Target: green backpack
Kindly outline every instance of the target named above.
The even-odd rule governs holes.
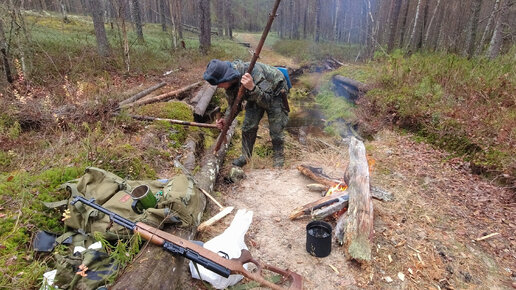
[[[175,224],[183,227],[199,225],[206,203],[205,197],[200,190],[196,187],[193,179],[183,174],[177,175],[170,179],[132,181],[123,179],[110,172],[94,167],[88,167],[81,178],[68,182],[63,185],[71,193],[64,219],[65,225],[84,234],[93,234],[98,231],[106,240],[113,240],[121,238],[127,238],[130,234],[125,228],[110,222],[109,216],[81,203],[69,204],[73,196],[79,195],[89,199],[94,199],[96,203],[117,214],[134,222],[142,222],[155,227],[161,228],[166,224]],[[141,214],[134,212],[131,206],[133,201],[129,193],[134,188],[143,184],[147,185],[155,195],[158,201],[156,208],[145,209]]]

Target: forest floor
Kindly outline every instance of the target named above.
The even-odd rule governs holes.
[[[320,194],[307,190],[306,185],[314,182],[297,171],[297,165],[303,164],[322,168],[327,175],[340,179],[343,175],[348,161],[348,149],[346,143],[320,133],[309,134],[305,146],[298,142],[294,131],[287,138],[286,166],[282,169],[272,169],[271,158],[256,158],[244,168],[246,178],[235,184],[225,184],[222,179],[229,173],[231,160],[226,160],[217,188],[222,193],[224,206],[234,206],[238,209],[245,208],[254,212],[253,221],[246,237],[246,243],[254,257],[267,263],[292,270],[304,276],[305,289],[351,289],[355,288],[418,289],[508,289],[516,287],[516,208],[513,193],[471,173],[466,163],[426,144],[415,142],[411,135],[404,135],[386,127],[365,144],[368,157],[371,164],[370,180],[372,184],[394,194],[395,200],[391,202],[374,201],[374,221],[373,260],[369,266],[362,266],[348,261],[342,248],[333,243],[331,255],[324,258],[316,258],[308,254],[305,249],[307,219],[290,221],[287,216],[294,208],[321,198]],[[260,61],[277,65],[293,65],[294,61],[275,53],[266,45]],[[233,215],[229,215],[220,223],[201,235],[203,241],[221,233],[230,224]],[[262,121],[258,142],[271,142],[265,123]],[[257,43],[256,35],[237,34],[239,41]],[[211,205],[208,214],[215,214],[218,209]],[[482,240],[477,239],[494,233],[492,237]],[[335,219],[327,219],[331,224],[335,225]],[[201,283],[196,283],[194,287],[203,287]]]

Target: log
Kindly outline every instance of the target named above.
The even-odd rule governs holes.
[[[347,170],[349,178],[348,190],[349,194],[349,204],[348,211],[339,218],[335,233],[338,242],[343,245],[348,259],[357,261],[360,263],[370,263],[372,256],[371,251],[372,247],[373,227],[373,204],[370,192],[369,175],[369,170],[364,143],[353,136],[350,141],[349,152],[350,158],[350,162]]]
[[[336,75],[331,79],[335,82],[340,83],[362,93],[366,93],[369,89],[369,87],[365,84],[361,82],[345,77],[341,75]]]
[[[344,181],[337,180],[330,177],[323,173],[321,168],[317,168],[306,165],[299,165],[297,168],[301,173],[319,183],[324,185],[328,187],[332,187],[341,184],[345,185]]]
[[[315,209],[321,208],[323,207],[331,204],[337,202],[339,198],[345,195],[347,195],[347,191],[341,191],[329,196],[326,196],[315,201],[294,209],[289,216],[289,219],[293,220],[310,214]]]
[[[348,207],[348,202],[349,196],[345,195],[338,198],[337,202],[335,202],[325,207],[320,208],[318,209],[314,209],[311,215],[313,219],[320,220],[318,219],[323,219],[327,217]]]
[[[142,91],[123,101],[119,103],[119,107],[120,106],[137,101],[138,100],[156,90],[166,85],[166,82],[162,82],[160,83],[155,85]]]
[[[142,252],[125,270],[119,277],[115,285],[111,289],[119,290],[134,289],[177,289],[183,275],[189,275],[187,268],[187,261],[182,257],[175,256],[159,247],[149,244]],[[229,146],[229,141],[219,149],[217,157],[213,153],[213,147],[207,150],[201,164],[201,169],[195,176],[198,186],[208,191],[212,191],[220,168],[227,150]],[[196,226],[188,228],[167,228],[166,231],[186,239],[190,240],[194,238],[196,233]],[[226,136],[227,140],[231,140],[237,123],[235,119]],[[184,279],[190,279],[189,276]]]
[[[305,165],[298,166],[298,170],[306,176],[309,177],[320,184],[326,186],[326,192],[330,188],[339,185],[346,185],[345,179],[344,177],[344,181],[340,181],[336,178],[330,177],[323,173],[321,168],[317,168]],[[393,201],[395,196],[391,193],[380,188],[372,185],[370,190],[372,197],[378,200],[385,201]]]
[[[185,87],[166,93],[148,99],[137,101],[135,102],[122,105],[120,108],[128,108],[146,105],[149,104],[159,102],[165,102],[186,92],[197,87],[203,83],[204,82],[196,82]]]
[[[190,171],[190,172],[194,170],[196,165],[195,163],[196,157],[195,159],[196,154],[197,142],[194,138],[189,137],[186,141],[184,146],[186,150],[187,153],[185,154],[183,163],[186,169]]]
[[[203,123],[191,122],[179,120],[152,117],[148,116],[134,115],[128,115],[131,117],[138,120],[147,121],[164,121],[169,122],[173,124],[176,124],[188,126],[194,126],[198,127],[213,128],[217,129],[217,125],[215,124],[209,124]]]
[[[210,103],[217,88],[217,86],[213,86],[206,82],[199,91],[193,99],[192,97],[191,103],[194,107],[194,120],[198,121],[198,122],[204,119],[203,117],[209,104]]]

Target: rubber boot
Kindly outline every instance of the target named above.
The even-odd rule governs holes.
[[[284,165],[284,150],[283,146],[284,142],[283,141],[273,140],[272,144],[273,146],[273,166],[276,168],[282,168]]]
[[[242,155],[233,161],[232,164],[239,167],[242,167],[247,164],[249,159],[251,158],[254,145],[256,138],[256,131],[252,131],[250,132],[242,132]]]

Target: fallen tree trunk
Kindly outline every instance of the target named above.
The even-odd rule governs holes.
[[[166,85],[166,82],[162,82],[158,84],[144,90],[121,102],[119,103],[119,107],[120,106],[134,102],[138,100],[156,90]]]
[[[159,102],[165,102],[186,92],[197,87],[203,83],[201,82],[197,82],[182,88],[163,94],[159,95],[155,97],[144,100],[137,101],[135,102],[122,105],[120,108],[128,108],[146,105],[149,104]]]
[[[183,276],[189,274],[186,270],[188,261],[182,257],[175,256],[159,247],[150,244],[142,250],[142,252],[125,270],[111,289],[119,290],[134,289],[177,289],[181,285],[180,280]],[[202,165],[201,169],[195,176],[198,186],[210,192],[212,191],[220,168],[229,145],[229,141],[225,145],[220,148],[216,155],[212,153],[214,148],[210,148],[206,151],[201,163]],[[194,239],[196,232],[196,225],[189,228],[169,228],[165,231],[189,240]],[[226,136],[227,140],[231,140],[237,123],[235,119]]]
[[[340,83],[348,87],[354,88],[356,90],[362,93],[366,93],[369,89],[369,88],[366,84],[340,75],[336,75],[332,78],[334,82]]]
[[[335,234],[338,242],[344,246],[348,259],[352,259],[362,263],[370,263],[371,257],[373,229],[373,205],[370,193],[369,176],[369,171],[364,143],[352,136],[349,148],[350,161],[347,172],[349,177],[349,187],[347,191],[349,192],[349,207],[347,212],[338,221]]]

